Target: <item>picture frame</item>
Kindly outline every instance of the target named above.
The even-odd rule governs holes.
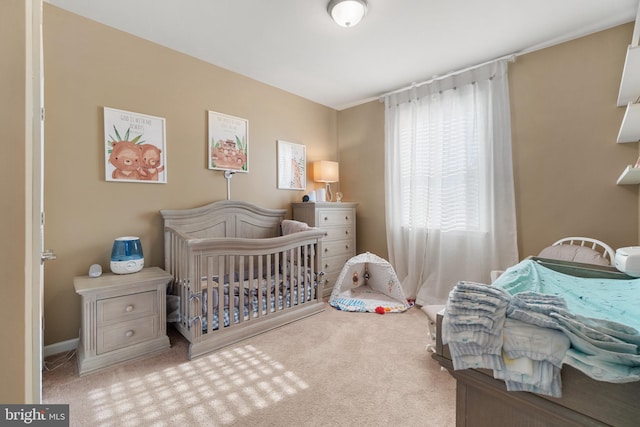
[[[302,190],[306,190],[306,146],[304,145],[278,140],[277,143],[277,184],[279,189]]]
[[[208,138],[207,142],[208,146],[208,169],[215,170],[226,170],[249,173],[249,135],[248,120],[241,118],[213,111],[208,111]]]
[[[103,107],[104,121],[105,180],[113,182],[167,183],[166,132],[165,118],[107,107]]]

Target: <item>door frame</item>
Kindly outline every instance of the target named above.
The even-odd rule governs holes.
[[[44,248],[44,199],[43,195],[44,157],[43,145],[44,141],[44,75],[43,68],[42,33],[43,0],[26,0],[25,5],[26,36],[25,50],[26,67],[25,86],[25,130],[26,168],[25,209],[26,221],[25,262],[26,266],[25,297],[25,403],[42,403],[43,314],[43,298],[44,294],[42,256]]]

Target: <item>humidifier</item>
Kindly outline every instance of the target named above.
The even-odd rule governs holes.
[[[110,268],[113,273],[118,274],[128,274],[140,271],[144,266],[144,260],[142,248],[139,237],[128,236],[126,237],[119,237],[114,240],[111,256]]]

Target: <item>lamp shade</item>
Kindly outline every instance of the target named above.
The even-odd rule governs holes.
[[[313,173],[314,181],[319,182],[323,182],[327,183],[339,181],[339,163],[332,161],[317,161],[313,163]]]
[[[343,27],[351,27],[357,25],[365,15],[367,10],[367,4],[365,0],[331,0],[328,5],[327,8],[329,14],[337,24]]]

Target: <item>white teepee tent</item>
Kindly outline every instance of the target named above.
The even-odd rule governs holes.
[[[405,296],[401,285],[393,268],[389,262],[373,254],[366,252],[350,259],[344,266],[333,288],[329,301],[330,305],[343,311],[372,312],[402,312],[411,307]]]

